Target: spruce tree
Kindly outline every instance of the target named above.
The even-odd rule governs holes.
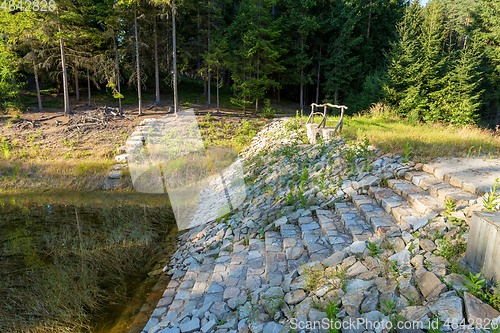
[[[422,11],[418,0],[406,3],[403,19],[397,27],[397,40],[392,43],[392,47],[389,57],[389,61],[387,73],[387,83],[383,85],[384,97],[384,102],[396,108],[399,115],[404,117],[408,117],[414,122],[419,120],[421,114],[425,112],[425,107],[427,103],[427,99],[422,93],[422,89],[420,81],[420,75],[422,71],[422,59],[420,52],[421,11]]]

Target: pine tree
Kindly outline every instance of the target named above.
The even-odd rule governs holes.
[[[425,107],[427,103],[427,99],[422,93],[422,89],[420,81],[420,75],[422,71],[422,58],[419,52],[420,48],[419,40],[421,24],[421,8],[418,0],[416,0],[405,5],[405,10],[403,18],[401,22],[397,27],[397,39],[392,45],[387,72],[387,83],[383,85],[384,99],[385,103],[396,108],[398,114],[404,117],[408,117],[413,121],[419,121],[421,113],[425,113]]]
[[[478,29],[476,34],[478,43],[481,47],[481,51],[484,52],[484,58],[482,66],[487,80],[483,80],[483,88],[486,90],[484,95],[488,105],[489,121],[490,128],[497,129],[500,124],[500,60],[500,3],[495,0],[482,0],[478,4],[474,13],[474,24]]]
[[[237,56],[237,61],[232,63],[232,77],[235,82],[236,90],[240,92],[243,102],[250,100],[250,96],[255,99],[255,112],[257,112],[259,99],[263,98],[266,90],[279,84],[272,78],[274,73],[280,72],[284,69],[280,62],[280,53],[278,47],[274,42],[278,39],[280,32],[271,18],[271,1],[247,0],[240,3],[236,20],[233,23],[230,28],[230,35],[237,38],[233,46],[233,54]],[[247,22],[254,22],[249,26]]]
[[[469,39],[468,45],[464,48],[460,50],[456,50],[453,56],[452,69],[444,78],[445,84],[445,88],[435,94],[440,97],[433,106],[437,106],[439,117],[434,120],[442,120],[447,122],[465,125],[478,121],[478,113],[480,105],[481,91],[478,91],[481,73],[479,69],[481,54],[478,50],[478,44]]]
[[[441,103],[439,94],[436,93],[441,90],[443,84],[442,79],[445,74],[443,70],[446,58],[444,56],[444,42],[445,32],[443,24],[443,10],[440,1],[434,0],[427,4],[422,13],[423,18],[421,28],[420,41],[421,69],[418,77],[421,85],[421,94],[427,97],[428,105],[422,107],[423,110],[420,115],[420,118],[426,121],[431,121],[439,120],[440,116],[440,112],[436,113],[437,106]],[[432,113],[429,108],[433,109]]]
[[[345,91],[347,86],[362,68],[362,64],[358,55],[354,51],[357,46],[363,41],[363,35],[355,35],[355,28],[361,18],[360,12],[355,1],[349,0],[342,0],[334,3],[329,20],[330,30],[326,33],[331,36],[327,48],[327,52],[324,63],[325,67],[325,89],[330,95],[333,94],[333,100],[335,104],[339,103],[339,91]]]

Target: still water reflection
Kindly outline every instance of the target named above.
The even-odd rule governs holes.
[[[174,248],[178,233],[170,205],[165,195],[150,195],[134,193],[116,193],[47,192],[38,194],[0,195],[0,300],[0,332],[126,332],[158,278],[148,278],[148,273],[166,264],[165,260]]]

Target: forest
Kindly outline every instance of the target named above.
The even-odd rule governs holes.
[[[236,107],[257,113],[266,97],[278,102],[282,99],[293,101],[308,113],[310,102],[331,102],[348,106],[350,114],[366,110],[374,103],[382,102],[396,114],[413,122],[440,122],[460,124],[481,124],[493,129],[500,124],[500,0],[432,0],[424,6],[417,0],[253,0],[76,0],[44,1],[13,0],[3,2],[0,7],[0,104],[3,111],[24,110],[20,96],[28,89],[38,89],[38,109],[42,108],[40,87],[53,88],[64,95],[64,112],[69,113],[69,92],[76,94],[78,101],[81,86],[90,92],[101,88],[121,102],[123,87],[128,86],[136,90],[141,114],[141,92],[154,91],[156,102],[170,99],[177,110],[177,81],[185,77],[203,80],[208,101],[215,96],[214,88],[225,87],[232,92],[231,103]]]

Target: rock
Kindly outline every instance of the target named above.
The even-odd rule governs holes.
[[[400,293],[405,297],[410,300],[412,300],[416,303],[418,303],[421,301],[421,297],[419,292],[415,286],[410,286],[400,289]]]
[[[253,309],[251,302],[247,301],[243,306],[239,308],[239,318],[242,319],[248,318],[252,313]]]
[[[402,238],[398,237],[393,237],[388,240],[390,244],[392,244],[393,247],[395,252],[398,253],[404,250],[405,250],[405,243]]]
[[[379,299],[381,311],[388,312],[390,309],[386,306],[389,304],[396,304],[397,298],[396,294],[394,293],[381,293],[381,296],[380,294]]]
[[[262,301],[265,311],[270,314],[276,311],[283,301],[284,293],[281,287],[270,287],[261,297]]]
[[[414,239],[414,236],[408,232],[407,231],[403,231],[402,234],[402,238],[407,245],[410,242]]]
[[[361,315],[361,318],[365,319],[363,325],[368,332],[374,332],[378,333],[387,332],[386,327],[389,327],[390,323],[389,317],[385,316],[384,314],[379,311],[370,311],[372,312],[365,313]]]
[[[179,328],[175,327],[171,327],[173,328],[169,328],[163,329],[157,333],[179,333],[181,332]]]
[[[429,220],[437,216],[437,214],[433,213],[424,216],[417,221],[413,223],[413,230],[416,231],[425,226],[428,224]]]
[[[357,182],[353,182],[352,186],[355,190],[362,189],[367,189],[372,186],[378,186],[380,183],[380,178],[376,176],[371,176],[364,178]]]
[[[364,252],[366,248],[366,244],[365,241],[357,241],[355,242],[354,242],[347,248],[347,252],[351,254],[352,255],[362,255]]]
[[[401,311],[402,310],[410,305],[408,299],[401,295],[401,296],[398,297],[396,303],[396,309],[399,314]]]
[[[295,317],[307,316],[310,310],[313,306],[313,303],[312,298],[308,297],[301,302],[295,306]]]
[[[183,333],[188,333],[200,330],[200,319],[196,318],[193,319],[179,325],[180,331]]]
[[[319,297],[323,297],[326,293],[332,289],[332,286],[327,284],[324,285],[318,288],[314,291],[314,295],[315,295]]]
[[[118,171],[111,171],[109,174],[109,178],[112,179],[120,179],[122,175],[122,171],[120,170],[116,170]]]
[[[287,293],[284,299],[287,304],[292,305],[298,304],[300,302],[305,299],[307,295],[306,294],[303,289],[299,289]]]
[[[353,265],[357,260],[355,256],[351,256],[346,258],[345,258],[342,263],[342,266],[346,269],[347,269]]]
[[[327,315],[325,311],[323,311],[313,308],[311,308],[309,312],[309,317],[308,315],[309,321],[313,322],[322,323],[325,318],[327,318]],[[326,332],[328,331],[324,331],[320,329],[320,332]]]
[[[325,265],[332,267],[335,267],[341,263],[347,256],[347,254],[343,251],[339,251],[337,252],[336,252],[329,257],[325,259],[321,262],[324,266]]]
[[[291,249],[287,249],[287,254],[286,252],[287,259],[291,260],[295,260],[300,258],[304,252],[304,248],[301,246],[296,246]]]
[[[154,327],[158,325],[159,321],[159,319],[154,317],[151,317],[145,326],[144,330],[148,331]]]
[[[131,157],[131,155],[129,154],[124,154],[120,155],[117,155],[115,158],[115,160],[119,163],[127,163],[128,161]]]
[[[436,298],[443,292],[447,291],[447,287],[436,277],[436,275],[430,272],[426,272],[417,278],[419,288],[423,295],[427,300],[431,300]]]
[[[428,239],[421,239],[423,238],[419,239],[419,243],[420,247],[426,251],[430,252],[434,252],[437,248],[437,247],[434,242]]]
[[[367,296],[361,305],[360,309],[362,314],[363,313],[374,311],[378,309],[379,301],[379,294],[380,294],[378,290],[375,290],[371,292],[369,296]]]
[[[365,325],[359,325],[358,322],[358,317],[356,316],[348,316],[343,319],[342,324],[341,323],[342,328],[341,332],[344,333],[361,333],[365,331]]]
[[[500,316],[500,312],[496,310],[489,305],[484,303],[476,297],[472,295],[465,291],[464,296],[465,310],[468,322],[471,323],[480,323],[478,322],[486,323],[486,319],[490,320],[498,318]]]
[[[444,277],[445,282],[449,284],[454,290],[459,291],[461,290],[466,291],[468,290],[465,286],[464,284],[469,282],[462,276],[458,274],[453,273]]]
[[[366,281],[358,279],[354,279],[347,282],[346,289],[347,293],[350,293],[355,292],[359,290],[368,290],[371,286],[375,284],[375,281],[371,280]]]
[[[430,318],[432,315],[432,313],[427,306],[411,306],[407,307],[401,311],[401,315],[409,321],[412,322],[422,322],[423,325],[427,324],[430,322]]]
[[[331,302],[338,304],[341,300],[342,296],[346,295],[345,294],[345,293],[342,289],[338,289],[336,290],[332,290],[327,293],[324,297],[323,307],[325,307]]]
[[[459,297],[447,297],[449,298],[440,299],[434,302],[428,304],[427,306],[432,313],[439,316],[442,321],[450,323],[460,323],[464,319],[463,314],[463,310],[462,299]]]
[[[377,284],[377,289],[382,293],[395,293],[397,286],[397,281],[396,281],[392,279],[387,279],[383,277],[379,277],[375,279],[376,286]]]
[[[418,267],[423,266],[424,260],[424,256],[419,254],[412,258],[410,262],[414,267]]]
[[[368,272],[368,269],[360,262],[358,261],[347,270],[346,275],[348,279],[352,278],[364,273]]]
[[[389,260],[392,261],[394,260],[397,261],[398,265],[401,266],[408,265],[410,264],[411,254],[408,250],[404,250],[400,252],[393,255],[389,257]]]
[[[278,324],[274,322],[268,322],[264,327],[262,333],[278,333],[283,327],[283,325]]]
[[[342,297],[342,305],[349,315],[355,317],[359,315],[360,307],[365,297],[364,292],[363,290],[358,290],[353,292],[349,292]]]
[[[206,323],[206,324],[201,327],[201,332],[203,333],[207,333],[215,329],[217,325],[218,324],[214,321],[216,320],[211,320]]]
[[[281,225],[287,224],[288,220],[287,217],[284,216],[275,221],[275,226],[278,227],[283,226]]]

